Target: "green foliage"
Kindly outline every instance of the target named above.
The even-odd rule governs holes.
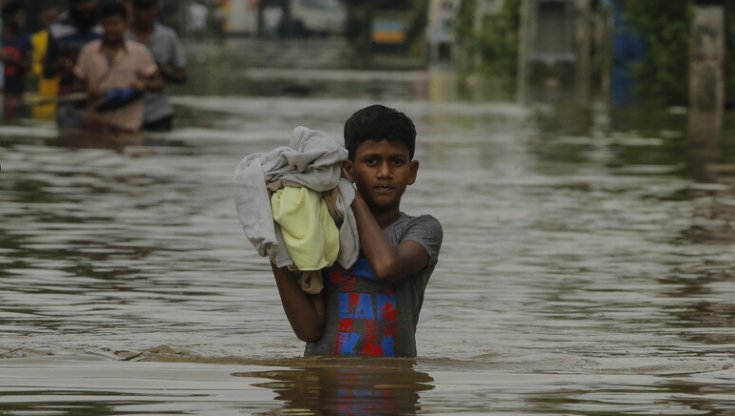
[[[407,43],[414,45],[419,43],[423,46],[424,37],[423,37],[428,21],[428,16],[429,0],[418,0],[414,2],[413,12],[408,20],[406,35],[407,35]]]
[[[520,22],[520,0],[506,0],[504,6],[498,15],[486,17],[483,22],[479,40],[479,51],[483,59],[483,69],[488,72],[504,76],[514,76],[517,71],[518,61],[519,28]]]
[[[644,60],[631,66],[632,75],[636,78],[639,92],[645,99],[660,101],[670,105],[684,105],[688,102],[689,56],[691,17],[691,7],[688,1],[655,0],[634,0],[625,2],[624,14],[632,29],[644,39],[647,48]]]
[[[648,49],[645,60],[631,68],[633,76],[639,81],[641,95],[645,97],[657,99],[669,105],[687,105],[689,84],[689,52],[691,33],[691,22],[692,10],[690,2],[663,0],[628,0],[625,5],[625,16],[635,31],[644,37]],[[725,12],[725,53],[724,72],[726,97],[735,97],[735,7],[729,6],[726,1]]]
[[[460,4],[457,19],[457,23],[455,26],[455,33],[460,44],[467,48],[472,52],[474,52],[475,48],[474,19],[474,15],[476,7],[476,0],[463,0]]]
[[[497,15],[485,16],[479,27],[479,32],[475,33],[475,18],[476,0],[466,0],[461,2],[456,30],[457,38],[469,57],[479,56],[479,67],[473,68],[485,77],[495,80],[501,87],[505,95],[512,95],[515,88],[515,77],[518,67],[518,53],[521,0],[506,0],[501,10]]]

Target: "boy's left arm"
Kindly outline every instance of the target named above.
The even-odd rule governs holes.
[[[408,240],[401,241],[398,246],[393,245],[384,234],[366,203],[357,191],[352,206],[357,224],[361,248],[372,268],[378,281],[394,282],[410,276],[421,270],[429,264],[430,256],[424,247],[416,241]]]
[[[322,294],[313,295],[309,295],[304,292],[299,285],[296,278],[288,271],[286,267],[278,267],[271,263],[273,273],[284,310],[294,332],[299,339],[306,342],[317,342],[321,337],[324,324],[324,302]]]

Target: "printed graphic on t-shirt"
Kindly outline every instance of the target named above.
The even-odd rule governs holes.
[[[350,270],[345,270],[338,266],[329,271],[329,279],[331,284],[338,288],[338,312],[339,324],[333,348],[333,354],[343,355],[394,356],[394,341],[397,331],[397,300],[395,292],[392,286],[387,286],[381,292],[363,292],[356,290],[358,279],[375,280],[375,275],[366,259],[360,258]]]

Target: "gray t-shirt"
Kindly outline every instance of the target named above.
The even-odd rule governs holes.
[[[167,66],[171,66],[177,68],[184,68],[186,64],[185,56],[177,35],[175,31],[159,23],[156,23],[154,30],[146,45],[157,63]],[[155,92],[147,91],[144,97],[144,122],[149,122],[156,121],[173,114],[173,109],[166,95],[162,92]],[[133,40],[136,40],[133,35]]]
[[[443,235],[442,227],[437,219],[429,215],[414,217],[402,213],[398,219],[382,230],[394,246],[405,240],[416,241],[425,248],[430,258],[429,263],[423,270],[396,283],[378,283],[367,260],[363,255],[348,271],[337,265],[324,271],[325,323],[321,340],[306,345],[305,356],[322,355],[350,355],[398,357],[416,357],[415,333],[427,283],[437,263]]]

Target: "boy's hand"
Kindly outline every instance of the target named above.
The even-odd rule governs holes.
[[[350,182],[354,182],[354,180],[351,175],[349,171],[349,161],[343,161],[345,162],[341,162],[340,167],[341,165],[341,176]]]

